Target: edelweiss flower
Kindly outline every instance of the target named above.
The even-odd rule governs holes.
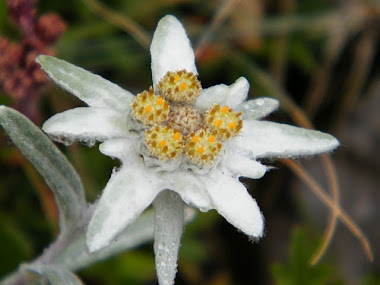
[[[289,157],[315,154],[329,151],[338,146],[338,141],[328,134],[260,120],[278,107],[278,103],[275,99],[264,98],[246,101],[250,83],[242,77],[229,86],[222,84],[202,90],[198,80],[193,51],[184,29],[174,16],[166,16],[158,23],[151,45],[153,88],[136,96],[99,77],[63,61],[47,56],[39,56],[38,61],[53,80],[89,105],[85,108],[78,108],[55,115],[44,124],[43,128],[52,138],[68,143],[77,140],[91,144],[95,141],[102,141],[100,151],[104,154],[121,160],[121,167],[114,172],[103,192],[88,229],[87,240],[90,251],[95,251],[105,246],[122,230],[138,217],[153,201],[160,192],[167,189],[177,192],[185,203],[204,212],[214,208],[229,222],[250,237],[262,237],[264,224],[262,215],[256,203],[239,180],[241,176],[257,179],[262,177],[269,168],[257,160],[268,157]]]

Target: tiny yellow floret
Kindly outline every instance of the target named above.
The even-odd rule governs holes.
[[[211,143],[215,142],[215,136],[213,135],[211,135],[208,139],[209,142]]]
[[[159,105],[162,105],[164,101],[163,97],[160,96],[157,101],[158,106]]]
[[[234,122],[230,122],[228,125],[229,128],[232,129],[236,126],[236,123]]]
[[[227,113],[229,109],[228,106],[225,106],[221,109],[222,113],[226,114]]]
[[[162,148],[163,147],[166,146],[166,141],[165,140],[161,140],[159,144]]]
[[[222,125],[223,121],[222,120],[218,120],[215,122],[215,126],[218,127],[220,127]]]
[[[195,135],[191,138],[193,142],[198,142],[199,141],[199,137]]]
[[[146,113],[150,113],[152,110],[152,106],[148,105],[145,109],[145,111]]]
[[[181,138],[181,134],[177,131],[176,133],[175,131],[173,138],[175,139],[173,140],[177,140]]]
[[[181,83],[180,87],[182,91],[185,91],[187,89],[187,85],[184,81],[183,83]]]

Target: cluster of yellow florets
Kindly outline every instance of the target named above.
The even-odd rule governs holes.
[[[207,166],[212,165],[222,149],[222,142],[238,135],[242,127],[241,113],[237,113],[227,106],[222,106],[215,104],[203,114],[190,104],[199,96],[201,90],[201,86],[195,74],[182,70],[177,72],[168,72],[158,84],[159,95],[154,94],[152,88],[139,94],[132,103],[132,114],[135,119],[147,125],[152,126],[152,128],[146,131],[144,137],[144,141],[147,148],[151,155],[163,161],[171,160],[183,155],[192,163],[199,166]]]
[[[182,135],[179,131],[173,129],[170,125],[166,126],[162,126],[156,125],[156,126],[146,131],[144,136],[144,140],[147,147],[150,153],[161,160],[164,161],[177,158],[182,153],[184,146],[184,139]]]
[[[168,120],[169,108],[169,103],[161,96],[154,94],[152,88],[149,88],[149,91],[145,91],[137,95],[132,104],[132,113],[134,118],[138,120],[147,125],[153,125],[162,123]]]
[[[214,134],[205,128],[203,128],[193,133],[190,134],[187,140],[185,148],[185,154],[191,162],[197,165],[211,165],[221,150],[223,145],[217,140],[215,131]]]
[[[206,125],[210,130],[215,131],[219,139],[223,141],[227,140],[237,135],[240,131],[242,127],[242,121],[240,118],[241,112],[237,113],[235,112],[227,106],[222,107],[219,105],[215,104],[205,113],[204,120]]]
[[[182,70],[177,72],[168,72],[158,84],[158,88],[163,96],[172,102],[182,103],[186,103],[188,104],[194,101],[198,96],[201,90],[201,85],[197,78],[197,75],[190,72],[186,72],[186,70]]]

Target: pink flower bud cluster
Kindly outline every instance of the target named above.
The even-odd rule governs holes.
[[[20,31],[20,38],[19,42],[12,42],[8,39],[4,37],[0,37],[0,90],[13,98],[14,107],[18,109],[33,120],[38,122],[39,116],[39,112],[37,107],[41,92],[48,82],[46,75],[35,62],[35,58],[41,54],[52,55],[56,54],[50,46],[55,43],[66,29],[66,25],[59,15],[52,13],[45,14],[37,16],[35,5],[36,0],[8,0],[7,3],[9,17],[12,22]]]

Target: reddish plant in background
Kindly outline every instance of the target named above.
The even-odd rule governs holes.
[[[39,98],[48,81],[45,75],[40,68],[35,62],[35,58],[40,54],[55,55],[54,51],[50,46],[55,43],[66,29],[66,25],[59,15],[52,13],[44,14],[36,17],[35,0],[8,0],[7,2],[9,19],[19,28],[21,33],[19,42],[12,42],[5,38],[0,36],[0,89],[13,98],[13,106],[34,121],[38,122],[40,118],[38,107]]]

